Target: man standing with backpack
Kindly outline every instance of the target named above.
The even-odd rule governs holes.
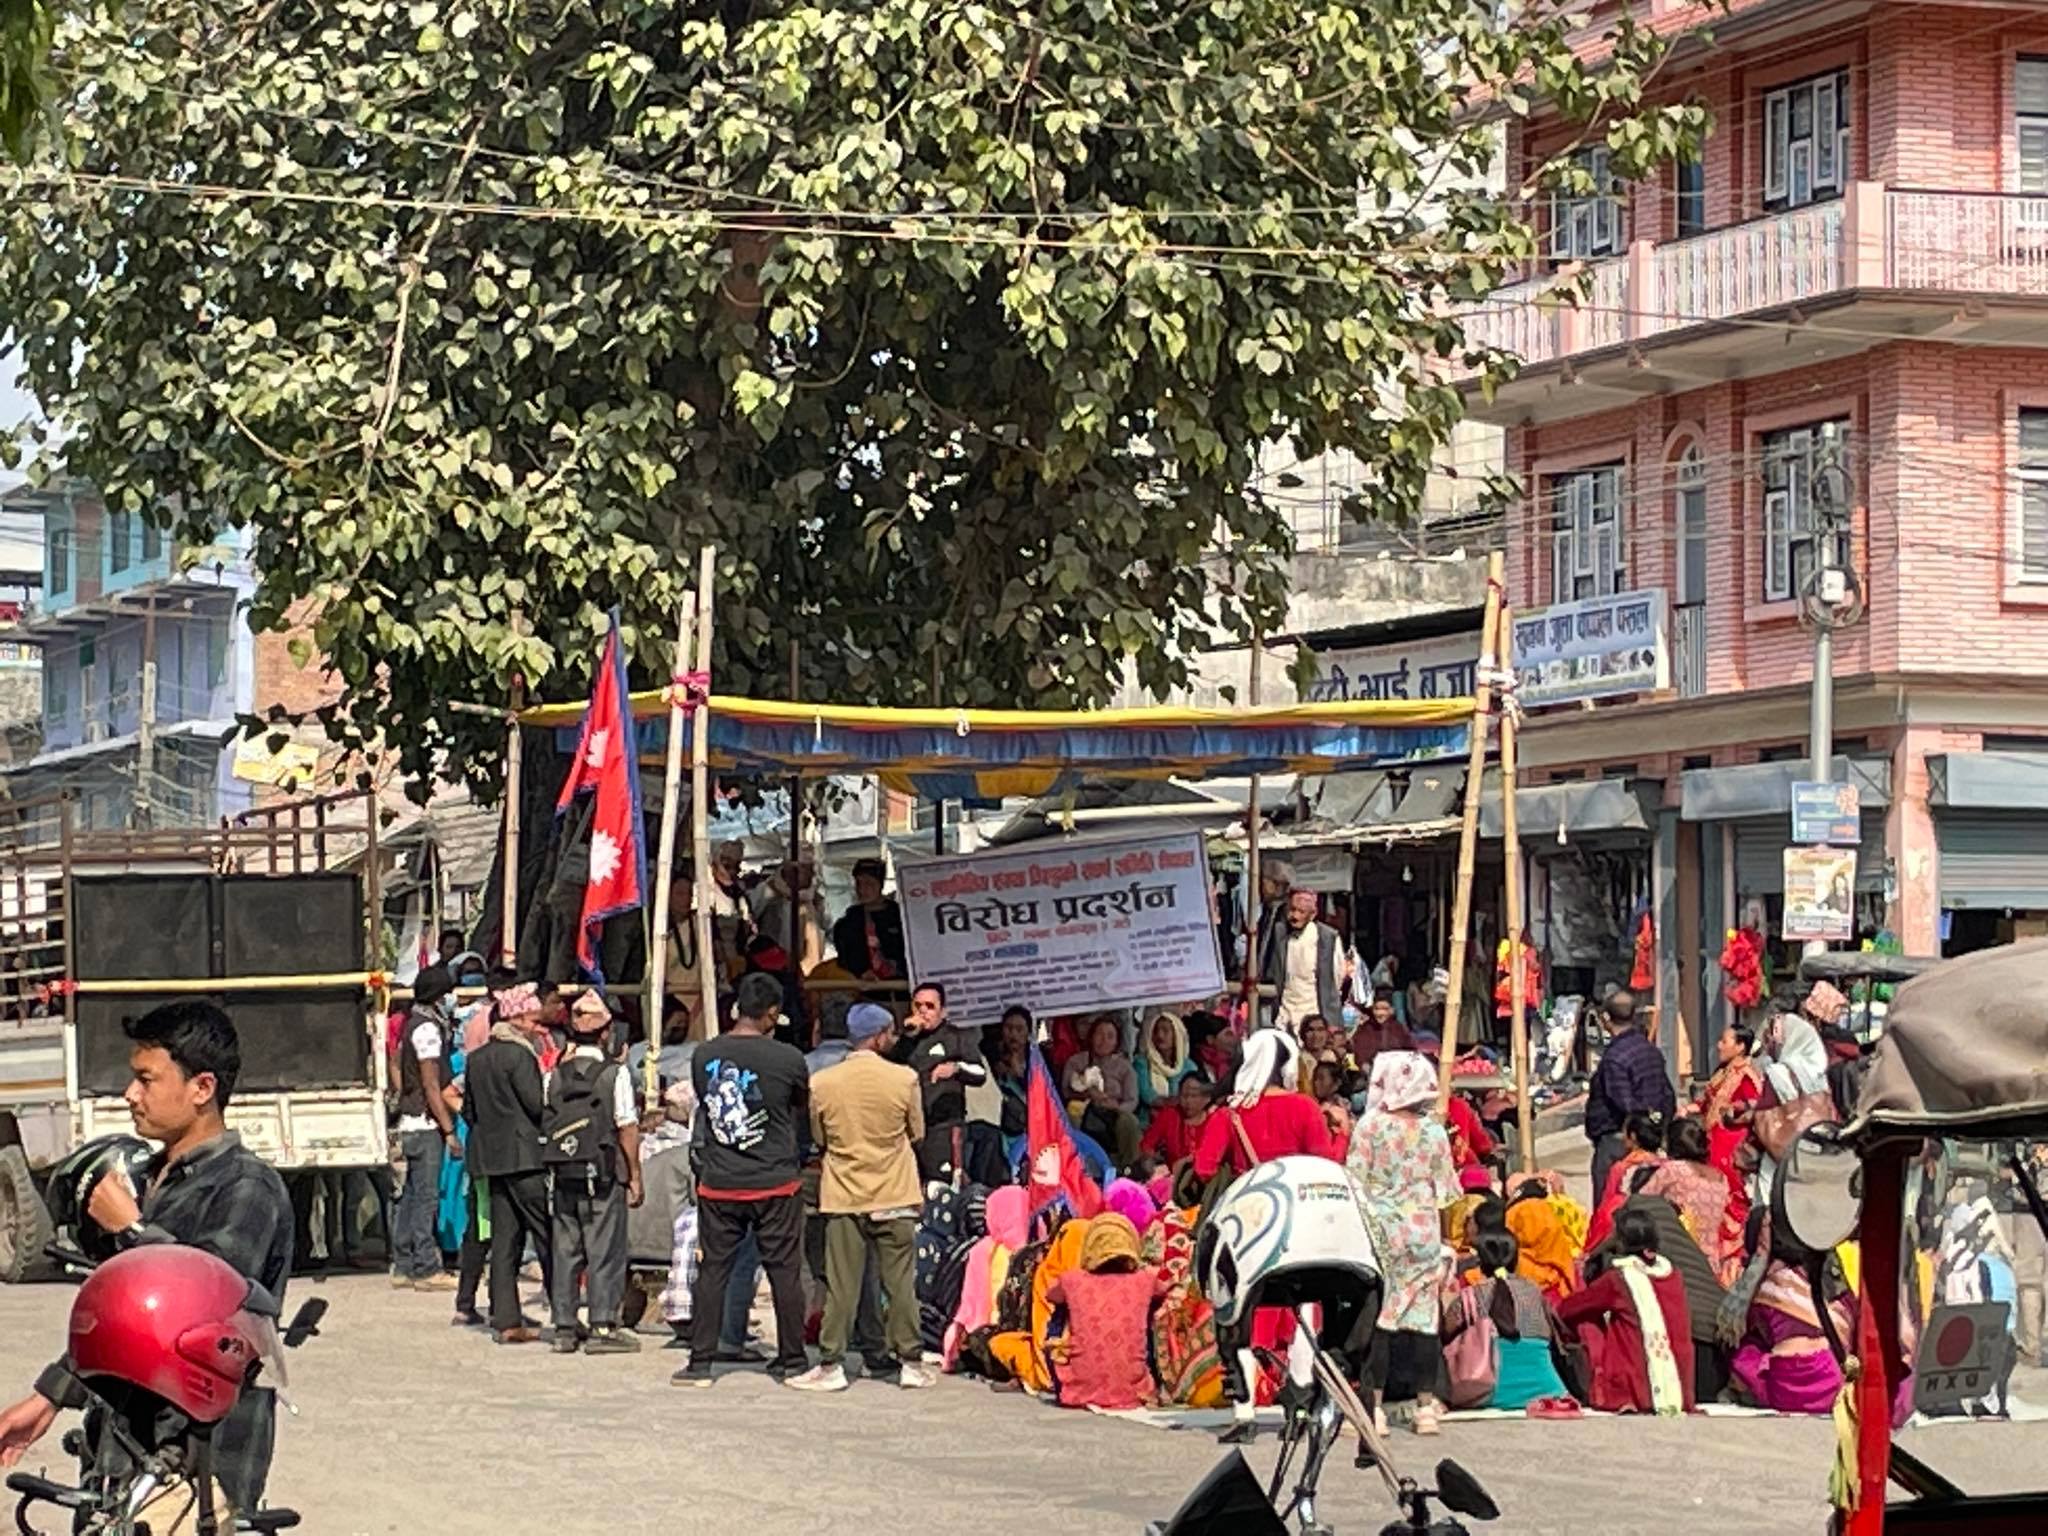
[[[643,1200],[633,1088],[620,1063],[608,1057],[604,1047],[612,1015],[594,989],[578,996],[568,1013],[569,1047],[548,1076],[542,1121],[543,1159],[553,1180],[551,1304],[555,1353],[621,1354],[640,1351],[639,1340],[619,1326],[628,1266],[626,1210]],[[579,1337],[577,1313],[578,1281],[587,1276],[588,1341]]]

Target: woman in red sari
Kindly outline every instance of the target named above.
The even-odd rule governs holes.
[[[1752,1060],[1754,1033],[1743,1025],[1730,1025],[1720,1036],[1717,1047],[1720,1065],[1691,1109],[1699,1115],[1707,1136],[1708,1162],[1726,1174],[1733,1189],[1728,1218],[1737,1233],[1745,1229],[1751,1203],[1747,1182],[1736,1166],[1736,1154],[1750,1136],[1749,1117],[1762,1091],[1763,1076]]]
[[[1314,1155],[1342,1163],[1349,1150],[1332,1130],[1316,1100],[1299,1091],[1299,1047],[1291,1035],[1279,1028],[1264,1028],[1246,1038],[1227,1102],[1208,1116],[1193,1158],[1194,1177],[1205,1185],[1222,1168],[1241,1175],[1261,1163],[1284,1156]],[[1264,1307],[1253,1316],[1250,1350],[1233,1362],[1239,1379],[1233,1383],[1234,1421],[1225,1443],[1246,1443],[1255,1433],[1253,1400],[1258,1374],[1252,1352],[1284,1353],[1294,1333],[1294,1316],[1287,1307]]]
[[[1605,1188],[1599,1194],[1583,1248],[1589,1252],[1600,1245],[1611,1232],[1618,1212],[1647,1176],[1665,1161],[1663,1153],[1666,1124],[1663,1116],[1655,1111],[1628,1114],[1623,1120],[1622,1133],[1627,1150],[1610,1170]]]

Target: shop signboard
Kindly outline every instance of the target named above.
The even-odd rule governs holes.
[[[1798,844],[1825,844],[1854,847],[1861,843],[1859,792],[1855,783],[1794,781],[1791,787],[1792,841]]]
[[[1857,849],[1822,846],[1787,846],[1783,853],[1783,937],[1788,941],[1820,940],[1838,942],[1853,938],[1854,899]]]
[[[1669,672],[1665,593],[1659,588],[1577,600],[1516,615],[1512,621],[1514,661],[1519,701],[1526,707],[1625,695],[1668,688]]]
[[[912,979],[944,984],[953,1022],[970,1025],[998,1022],[1005,1007],[1025,998],[1042,1017],[1207,998],[1224,987],[1204,841],[1199,832],[1120,837],[901,862],[897,871]]]
[[[1316,676],[1306,690],[1306,702],[1317,703],[1368,700],[1417,700],[1470,697],[1474,694],[1481,633],[1473,631],[1359,648],[1316,652]]]

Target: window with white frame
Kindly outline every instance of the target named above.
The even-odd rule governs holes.
[[[1834,420],[1762,435],[1759,443],[1763,474],[1764,600],[1788,601],[1803,595],[1825,552],[1838,562],[1846,559],[1846,549],[1840,541],[1847,526],[1850,506],[1827,507],[1825,497],[1845,497],[1848,421]],[[1822,550],[1822,530],[1831,525],[1837,529],[1838,545],[1831,553]],[[1839,464],[1842,474],[1830,470]]]
[[[1840,196],[1849,178],[1849,105],[1847,73],[1837,71],[1765,93],[1763,100],[1763,176],[1767,206],[1785,208],[1804,206]]]
[[[2024,195],[2048,197],[2048,56],[2023,56],[2017,60],[2015,70],[2015,124],[2018,158],[2018,191]]]
[[[1587,175],[1594,190],[1586,196],[1561,193],[1553,197],[1551,207],[1550,252],[1555,261],[1578,260],[1617,254],[1621,247],[1622,211],[1608,150],[1603,146],[1592,146],[1578,151],[1571,159]]]
[[[2026,583],[2048,583],[2048,408],[2026,408],[2018,412],[2017,497],[2017,558],[2011,569],[2016,580]]]
[[[1623,465],[1608,464],[1555,475],[1548,479],[1552,514],[1553,601],[1559,603],[1618,593],[1626,588],[1622,531],[1622,503]]]
[[[46,543],[47,569],[45,588],[47,594],[61,594],[70,592],[72,583],[71,567],[72,563],[73,531],[68,525],[51,529]]]

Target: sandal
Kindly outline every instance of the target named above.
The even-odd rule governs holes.
[[[1441,1431],[1440,1409],[1433,1400],[1419,1400],[1414,1410],[1412,1427],[1415,1435],[1427,1437],[1440,1435]]]
[[[1536,1399],[1525,1406],[1525,1415],[1532,1419],[1568,1420],[1584,1418],[1584,1411],[1576,1400],[1568,1396],[1552,1396]]]

